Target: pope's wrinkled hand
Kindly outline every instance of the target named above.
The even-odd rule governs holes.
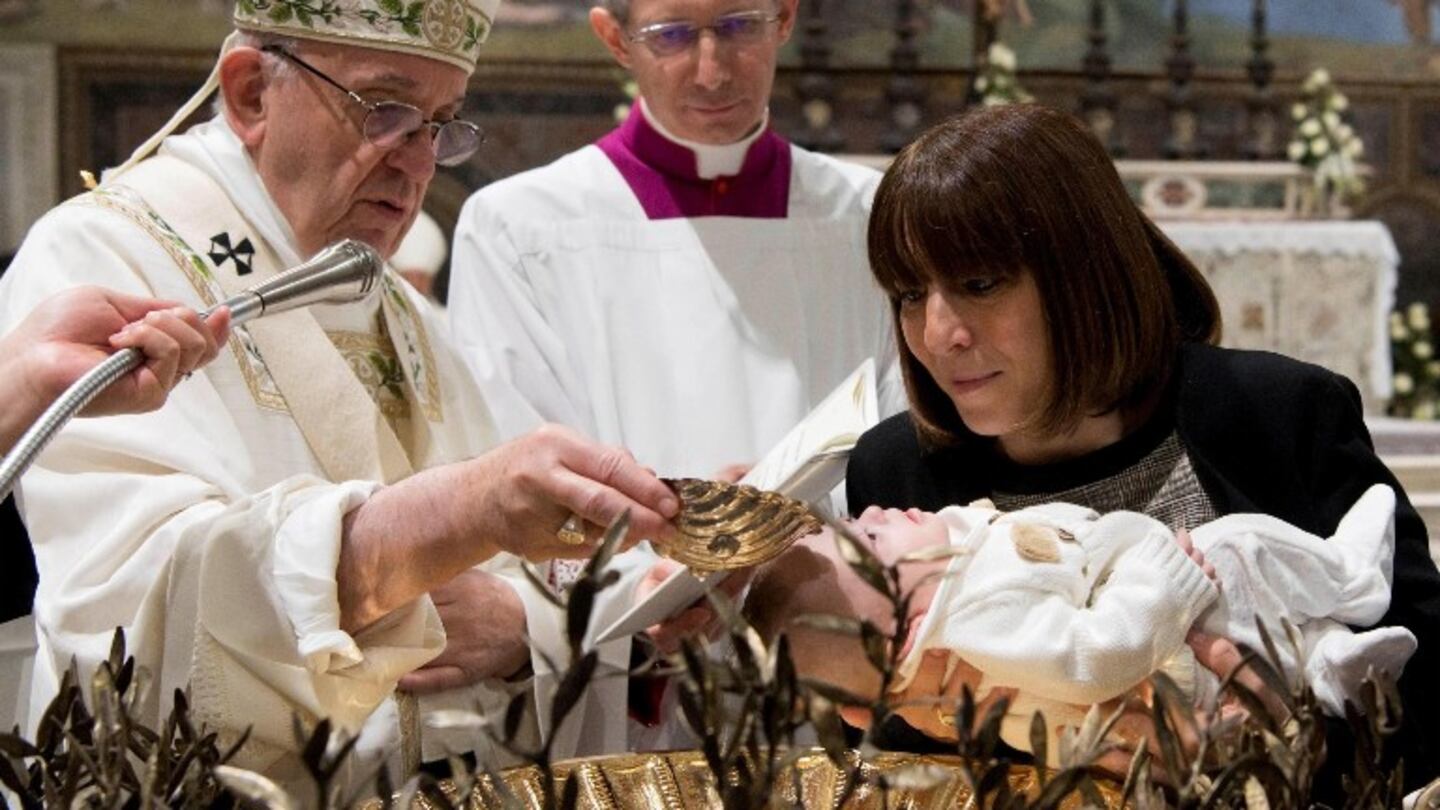
[[[556,425],[546,425],[473,461],[468,490],[476,494],[473,505],[475,523],[487,527],[486,536],[502,550],[533,561],[588,557],[605,528],[627,513],[630,523],[623,549],[643,538],[664,538],[675,530],[670,522],[679,512],[679,500],[671,490],[622,448],[594,444],[570,429]],[[585,544],[566,543],[558,532],[573,513],[584,520]]]
[[[526,635],[526,618],[522,601],[511,585],[494,574],[471,568],[430,593],[446,631],[446,647],[440,656],[400,680],[399,689],[422,694],[463,687],[485,679],[502,679],[511,677],[529,660],[530,650]]]
[[[472,459],[427,470],[378,491],[346,517],[345,540],[336,573],[343,628],[359,629],[503,551],[534,561],[590,556],[604,529],[623,515],[630,515],[625,547],[643,538],[666,538],[675,530],[670,521],[679,513],[679,498],[653,474],[622,449],[599,445],[564,427],[547,425]],[[559,534],[573,513],[583,522],[583,542],[569,543]]]

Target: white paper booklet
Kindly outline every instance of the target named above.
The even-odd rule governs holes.
[[[827,508],[830,494],[844,478],[848,456],[862,433],[879,422],[874,361],[867,359],[800,422],[750,470],[740,482],[760,489],[775,491],[797,500]],[[707,590],[723,581],[729,572],[716,572],[701,580],[682,567],[596,637],[597,644],[635,634],[676,614],[704,596]]]

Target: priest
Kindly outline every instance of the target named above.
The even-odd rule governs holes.
[[[483,603],[528,586],[519,560],[588,554],[601,528],[628,510],[639,533],[663,532],[678,507],[671,492],[626,454],[550,425],[498,447],[488,409],[425,302],[387,269],[377,294],[364,303],[283,313],[235,328],[221,357],[176,390],[156,413],[73,422],[22,481],[18,499],[34,540],[41,580],[35,610],[39,647],[32,708],[48,701],[73,657],[85,684],[120,625],[149,680],[136,707],[139,720],[155,724],[168,713],[175,690],[189,688],[194,719],[232,739],[251,731],[239,763],[285,777],[296,773],[292,716],[310,725],[325,717],[383,747],[398,742],[392,693],[399,678],[442,652],[447,632],[427,592],[463,576]],[[49,293],[83,283],[202,308],[348,237],[363,240],[388,257],[413,221],[436,165],[465,161],[480,143],[478,128],[459,117],[466,86],[499,0],[420,0],[397,13],[388,2],[357,0],[302,15],[289,3],[237,0],[235,26],[205,87],[162,131],[92,191],[55,208],[34,226],[0,288],[0,333],[11,328]],[[485,680],[466,697],[494,710],[525,685]],[[170,133],[218,87],[221,102],[215,118],[180,135]],[[483,614],[494,623],[526,624],[498,607]]]
[[[779,49],[795,30],[797,0],[604,0],[589,12],[593,31],[638,87],[639,97],[624,122],[608,135],[546,166],[488,185],[470,198],[459,219],[453,254],[449,305],[452,333],[478,378],[515,397],[490,400],[501,435],[518,435],[546,420],[567,424],[598,440],[620,444],[664,475],[714,477],[725,468],[754,462],[867,356],[880,360],[881,410],[892,413],[903,405],[885,303],[870,277],[865,252],[865,224],[878,173],[795,147],[770,126],[769,105]],[[613,726],[594,738],[604,750],[625,748],[625,730]]]

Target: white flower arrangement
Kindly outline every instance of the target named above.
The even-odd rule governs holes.
[[[617,104],[612,111],[613,118],[618,123],[623,123],[630,114],[634,100],[639,96],[638,84],[632,79],[626,79],[621,86],[622,92],[626,95],[627,101]]]
[[[1322,68],[1312,72],[1302,85],[1303,99],[1292,106],[1291,114],[1295,124],[1295,133],[1287,146],[1288,158],[1311,171],[1317,193],[1321,195],[1333,195],[1342,201],[1351,200],[1364,191],[1364,183],[1359,173],[1357,163],[1364,153],[1364,145],[1351,126],[1344,121],[1342,115],[1349,107],[1348,99],[1333,86],[1329,72]]]
[[[1033,96],[1020,86],[1016,77],[1017,61],[1014,51],[999,41],[991,44],[987,51],[986,60],[975,80],[975,90],[980,93],[982,105],[991,106],[1014,103],[1027,103],[1033,101]]]
[[[1393,395],[1386,411],[1391,415],[1414,419],[1433,420],[1440,416],[1440,360],[1435,359],[1435,347],[1428,307],[1423,303],[1417,302],[1390,314],[1389,329],[1392,347],[1393,377]]]

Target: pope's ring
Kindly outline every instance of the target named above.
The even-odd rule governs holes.
[[[570,545],[582,545],[587,541],[584,529],[585,521],[579,514],[572,512],[556,532],[557,538],[563,543]]]
[[[940,724],[950,728],[957,728],[957,723],[956,715],[952,708],[942,704],[938,704],[934,706],[934,710],[937,720]],[[947,708],[952,709],[947,712]]]

